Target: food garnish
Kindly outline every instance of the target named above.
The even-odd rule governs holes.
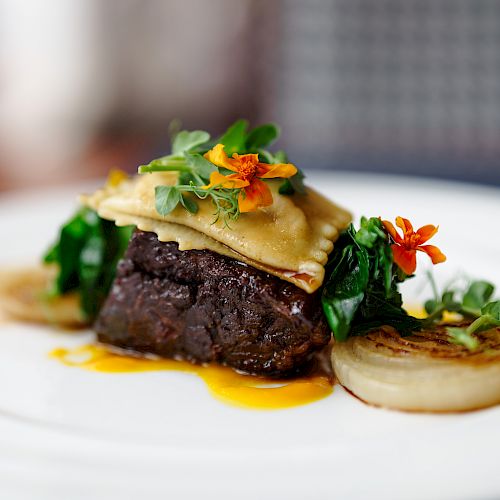
[[[43,258],[44,263],[57,265],[57,275],[46,295],[52,297],[61,296],[71,292],[77,292],[80,299],[81,308],[86,320],[90,322],[96,317],[108,293],[114,278],[117,264],[128,244],[133,228],[129,227],[118,227],[112,222],[100,218],[95,211],[82,207],[71,219],[62,226],[58,240]]]
[[[281,151],[273,153],[265,149],[279,137],[279,128],[273,124],[266,124],[248,131],[248,121],[238,119],[222,136],[212,143],[209,134],[204,131],[182,131],[176,134],[173,140],[171,154],[157,159],[139,167],[139,174],[170,171],[179,172],[177,186],[156,186],[156,209],[160,215],[166,215],[173,211],[179,204],[194,215],[199,210],[196,198],[203,200],[210,198],[215,208],[215,221],[222,217],[225,222],[237,220],[241,213],[254,211],[272,204],[272,195],[267,185],[260,179],[281,178],[286,180],[280,188],[280,194],[290,195],[296,192],[304,194],[303,175],[294,165],[286,162],[286,154]]]
[[[375,217],[369,218],[362,217],[359,231],[352,224],[341,236],[337,242],[327,267],[327,278],[322,295],[322,304],[325,315],[337,341],[344,341],[350,335],[361,335],[378,326],[388,324],[398,329],[404,335],[420,327],[420,321],[409,315],[402,307],[402,298],[397,287],[408,276],[399,272],[393,261],[393,254],[389,238],[380,219]]]
[[[217,167],[236,172],[226,176],[217,171],[213,171],[210,176],[210,183],[206,189],[217,187],[228,189],[240,189],[238,197],[239,212],[252,212],[259,208],[271,205],[273,201],[271,192],[266,184],[260,179],[277,178],[288,178],[293,176],[297,173],[297,169],[293,164],[287,163],[270,164],[259,161],[259,154],[249,154],[241,155],[234,153],[230,159],[224,151],[224,145],[219,143],[203,156]]]
[[[327,278],[322,295],[322,304],[325,315],[337,341],[345,341],[349,335],[363,335],[375,328],[385,325],[393,326],[404,336],[430,323],[409,315],[402,307],[402,298],[397,286],[412,276],[416,268],[416,251],[420,250],[432,255],[432,262],[436,264],[444,261],[445,257],[437,248],[429,245],[421,246],[437,232],[437,227],[430,225],[424,226],[415,233],[409,220],[398,217],[395,223],[404,230],[404,238],[400,237],[391,223],[374,217],[370,218],[362,217],[359,230],[352,225],[343,233],[337,242],[327,267]]]
[[[447,329],[451,342],[464,346],[471,350],[478,348],[478,339],[475,334],[500,325],[500,301],[491,301],[495,290],[494,285],[486,281],[474,281],[464,290],[449,287],[440,296],[431,275],[428,275],[434,292],[434,298],[429,300],[425,304],[425,310],[428,315],[425,321],[429,323],[441,321],[446,313],[460,314],[463,318],[473,321],[468,326],[464,327],[447,326]]]
[[[423,245],[438,232],[438,227],[431,225],[426,225],[414,232],[411,222],[407,219],[400,217],[396,217],[396,224],[403,232],[403,237],[401,237],[391,222],[387,221],[382,221],[386,231],[394,242],[391,246],[393,254],[394,262],[400,267],[402,271],[408,275],[412,275],[416,269],[416,252],[419,251],[426,253],[431,259],[433,264],[441,263],[446,261],[446,256],[436,247],[432,245]]]

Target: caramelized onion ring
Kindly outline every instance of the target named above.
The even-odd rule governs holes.
[[[48,297],[47,291],[51,283],[55,278],[57,271],[53,266],[35,266],[23,268],[0,270],[0,309],[7,317],[30,322],[54,324],[61,327],[77,328],[85,326],[85,321],[82,314],[79,302],[79,297],[74,293],[69,293],[62,296]]]
[[[464,347],[449,343],[445,326],[438,326],[403,338],[392,328],[385,327],[375,330],[364,337],[353,337],[344,342],[335,344],[332,351],[332,363],[336,376],[342,385],[362,400],[375,405],[410,411],[425,411],[442,412],[471,410],[490,406],[500,403],[500,328],[494,328],[477,334],[480,344],[473,353]]]

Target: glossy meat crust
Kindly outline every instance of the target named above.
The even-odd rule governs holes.
[[[322,313],[319,295],[307,293],[294,285],[238,261],[207,250],[180,251],[174,242],[160,243],[154,233],[135,231],[125,256],[119,265],[116,278],[110,294],[95,325],[99,341],[142,352],[200,363],[217,362],[248,373],[269,376],[287,376],[295,373],[306,364],[314,352],[329,343],[330,334]]]

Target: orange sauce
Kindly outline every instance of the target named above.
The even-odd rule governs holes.
[[[194,374],[200,377],[205,383],[211,394],[220,401],[235,406],[254,409],[283,409],[307,404],[322,399],[331,394],[333,390],[331,378],[325,374],[318,374],[304,378],[277,381],[237,373],[229,368],[218,365],[211,365],[201,366],[182,361],[157,358],[138,357],[124,354],[99,345],[86,345],[73,349],[57,348],[50,353],[51,357],[58,360],[66,365],[92,371],[111,373],[124,373],[168,370]]]

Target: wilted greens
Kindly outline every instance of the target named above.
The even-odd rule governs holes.
[[[118,227],[113,223],[100,218],[95,211],[82,207],[60,230],[59,239],[44,257],[44,263],[52,263],[58,265],[58,274],[52,288],[49,293],[53,295],[61,295],[71,291],[75,291],[80,295],[81,307],[88,321],[94,320],[108,294],[113,281],[118,260],[122,257],[127,247],[132,231],[132,227]]]
[[[326,281],[322,296],[322,304],[325,315],[336,340],[341,342],[351,335],[362,335],[377,327],[384,325],[392,326],[403,336],[426,327],[430,327],[442,321],[445,313],[456,313],[473,322],[467,327],[446,327],[451,342],[462,345],[472,350],[478,346],[478,340],[474,334],[496,326],[500,326],[500,301],[491,301],[496,287],[487,281],[472,281],[465,290],[461,291],[455,288],[448,288],[440,296],[431,275],[429,276],[435,297],[425,303],[425,309],[428,316],[423,319],[412,317],[402,307],[402,297],[398,290],[398,284],[409,278],[394,263],[389,239],[379,218],[362,218],[358,231],[352,225],[343,233],[337,242],[326,269]]]
[[[343,341],[350,335],[361,335],[378,326],[389,325],[396,328],[403,336],[422,327],[422,321],[409,315],[402,307],[402,298],[396,285],[407,278],[393,264],[393,258],[388,237],[379,218],[363,218],[361,220],[360,230],[356,230],[352,224],[341,236],[337,242],[326,272],[327,279],[322,295],[322,304],[325,315],[336,340]]]

